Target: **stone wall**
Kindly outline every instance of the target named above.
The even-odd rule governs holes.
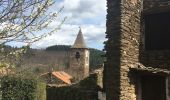
[[[99,95],[95,92],[91,90],[89,90],[73,87],[69,87],[67,86],[63,87],[47,86],[47,100],[97,100],[98,96]]]
[[[98,94],[99,96],[98,92],[101,91],[102,91],[103,84],[102,83],[103,73],[102,75],[103,70],[98,70],[96,71],[88,77],[76,84],[74,84],[70,86],[57,87],[55,86],[47,86],[46,90],[47,92],[47,100],[98,100]],[[100,98],[104,98],[103,96]]]
[[[144,50],[144,29],[143,31],[144,22],[143,15],[155,12],[159,12],[168,8],[169,3],[170,4],[168,0],[114,0],[107,0],[107,4],[108,10],[107,8],[106,37],[108,39],[105,43],[106,56],[107,60],[105,63],[104,74],[104,87],[106,92],[106,96],[107,100],[137,100],[137,94],[138,77],[133,74],[130,72],[130,68],[135,68],[139,67],[137,65],[141,63],[142,64],[146,66],[144,67],[156,67],[163,66],[160,68],[167,68],[170,62],[170,51],[148,51]]]
[[[141,5],[141,0],[122,0],[121,21],[121,40],[120,38],[121,44],[121,55],[120,60],[121,58],[120,71],[120,100],[136,100],[137,98],[135,89],[136,89],[135,85],[137,81],[134,76],[130,73],[130,68],[133,67],[137,67],[136,65],[139,61],[138,56],[139,58],[139,52],[140,34],[140,23]]]
[[[152,13],[154,10],[159,10],[159,9],[162,10],[163,8],[167,8],[168,8],[168,7],[170,3],[170,1],[168,0],[143,0],[143,8],[145,11],[146,13],[146,10],[151,10]],[[160,7],[164,7],[162,8]],[[167,9],[167,10],[168,10],[169,9]],[[156,11],[156,12],[157,12],[158,11]]]
[[[106,28],[106,38],[108,38],[109,39],[105,42],[106,58],[107,62],[105,62],[104,71],[104,87],[106,94],[106,99],[109,100],[119,100],[120,94],[120,59],[120,41],[121,29],[120,31],[121,25],[121,17],[120,19],[121,13],[121,0],[107,0],[107,13],[108,13],[106,17],[107,17]]]
[[[104,76],[106,96],[107,100],[136,100],[135,83],[136,83],[134,78],[130,72],[129,72],[131,67],[135,67],[135,66],[139,61],[138,56],[139,58],[139,52],[140,32],[140,21],[141,5],[141,1],[139,0],[107,0],[107,7],[108,5],[107,14],[107,21],[106,26],[107,24],[106,36],[108,39],[105,46],[106,52],[107,61],[106,62],[104,72],[105,72]]]
[[[141,35],[140,52],[140,62],[147,67],[157,67],[161,68],[170,69],[168,68],[170,64],[170,50],[165,51],[161,50],[155,50],[149,51],[145,50],[144,43],[145,43],[144,39],[145,41],[144,34],[145,34],[144,29],[144,25],[145,25],[144,21],[144,17],[141,17],[142,22],[141,25],[142,26],[141,29],[142,33],[141,31]],[[144,0],[143,5],[143,11],[142,16],[144,16],[148,14],[150,14],[164,12],[170,11],[170,1],[168,0]]]
[[[89,50],[87,49],[76,49],[72,48],[70,51],[69,62],[70,74],[74,77],[75,77],[76,80],[81,80],[89,75]],[[78,58],[77,60],[75,56],[77,51],[78,53],[79,52],[80,56],[79,60]]]

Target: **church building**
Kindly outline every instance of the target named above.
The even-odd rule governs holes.
[[[81,29],[81,27],[79,31],[76,39],[70,50],[69,55],[69,70],[71,71],[71,75],[77,80],[81,80],[88,76],[89,76],[89,53],[90,53],[88,48],[87,47],[82,33]]]

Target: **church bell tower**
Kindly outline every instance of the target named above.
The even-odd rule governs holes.
[[[76,39],[73,46],[72,46],[70,50],[69,61],[69,67],[71,71],[72,76],[77,80],[81,80],[86,77],[89,76],[89,50],[86,45],[84,39],[81,29],[81,27],[79,31]]]

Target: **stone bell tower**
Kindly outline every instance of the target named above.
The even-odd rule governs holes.
[[[81,27],[79,31],[79,32],[73,46],[72,46],[70,50],[69,61],[69,66],[71,73],[72,76],[75,77],[76,80],[81,80],[89,75],[89,50],[86,45],[85,43],[81,29]]]

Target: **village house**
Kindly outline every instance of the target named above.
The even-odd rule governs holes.
[[[170,38],[169,40],[170,34],[170,0],[107,0],[107,20],[106,27],[107,25],[106,36],[108,39],[105,46],[107,60],[105,64],[104,73],[104,86],[106,94],[106,99],[109,100],[169,100],[169,93],[170,93],[168,84],[169,84],[168,79],[170,72]]]

